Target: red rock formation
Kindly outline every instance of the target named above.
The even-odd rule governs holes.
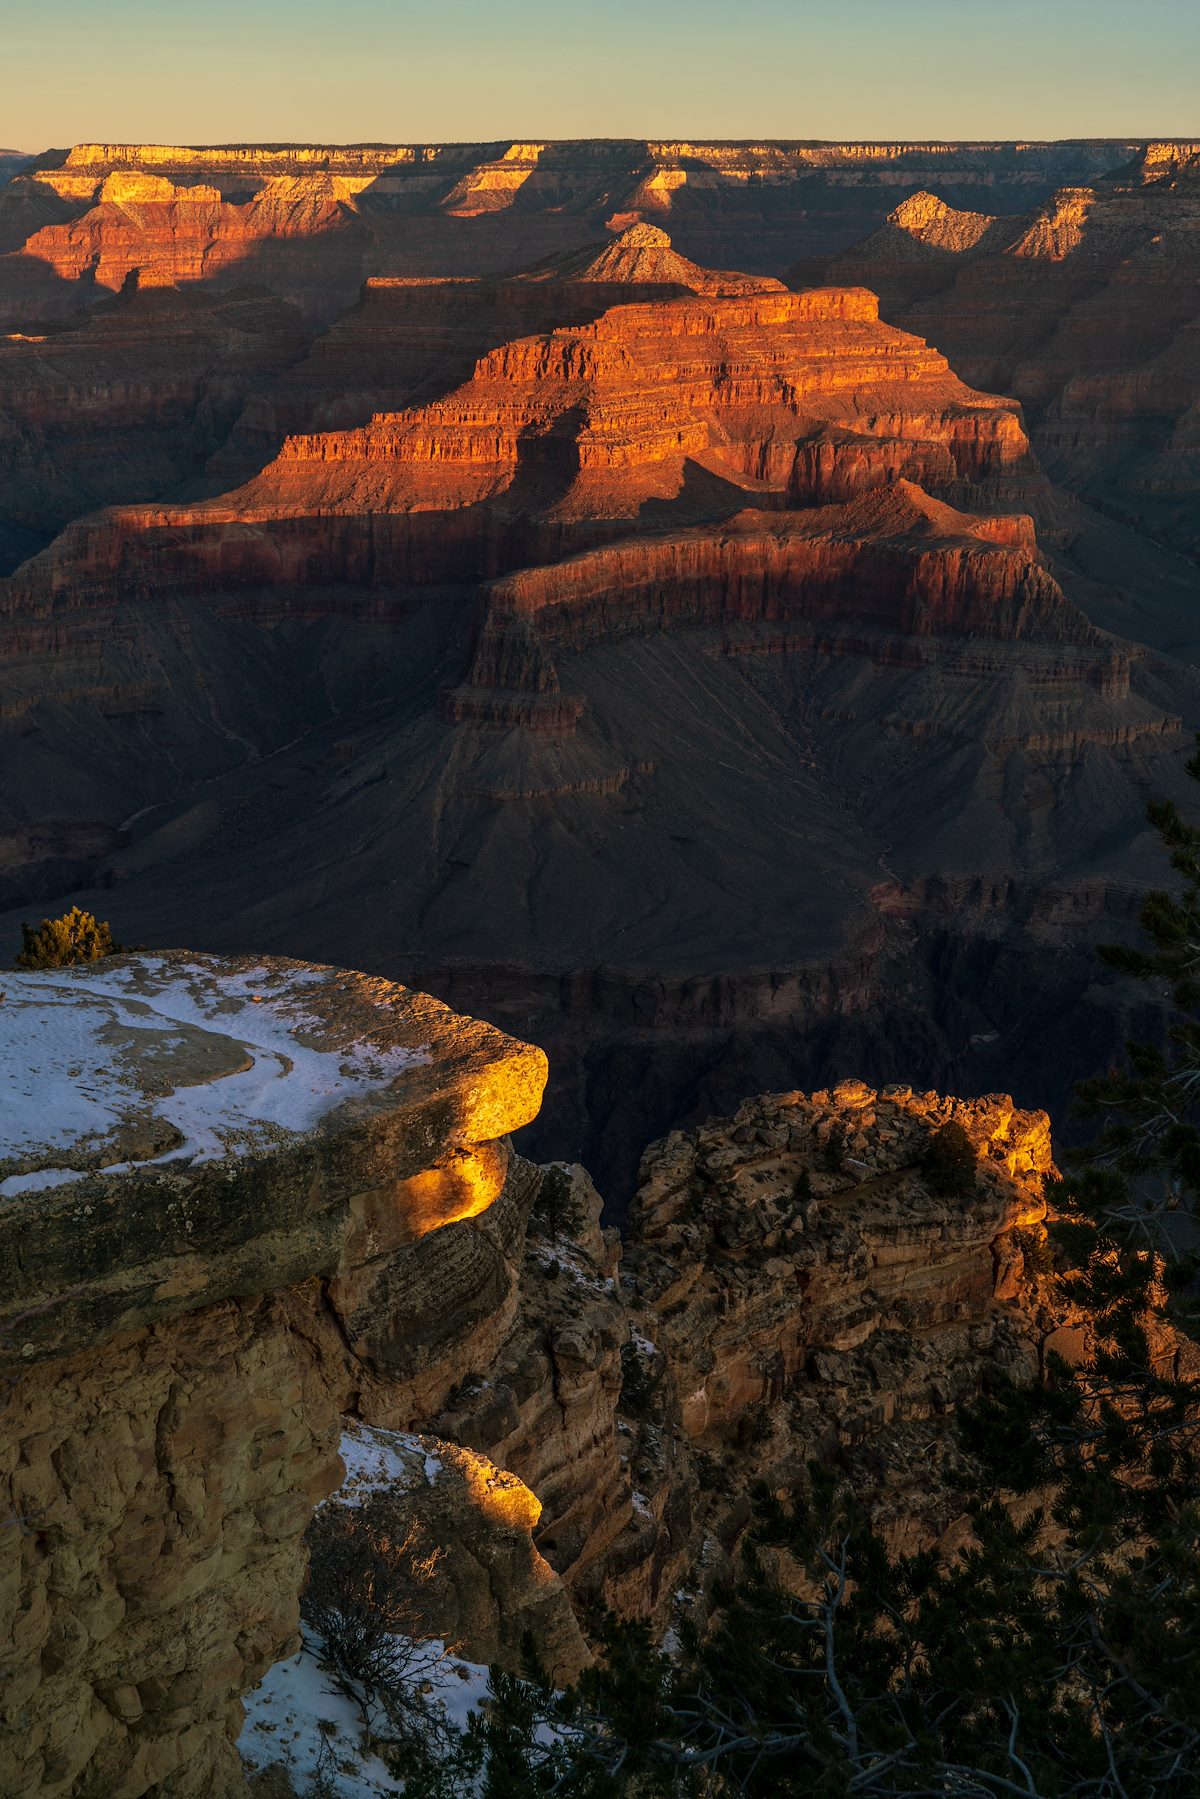
[[[443,716],[488,718],[497,725],[516,723],[514,690],[537,698],[558,691],[549,652],[576,651],[596,642],[682,627],[716,627],[731,653],[819,651],[919,666],[929,658],[921,640],[964,639],[965,667],[984,673],[977,640],[997,640],[1015,651],[1032,680],[1089,682],[1118,697],[1129,695],[1129,660],[1100,637],[1065,598],[1038,558],[1031,520],[1017,516],[982,519],[957,512],[903,479],[847,504],[786,513],[742,512],[720,527],[621,541],[548,566],[515,574],[490,585],[467,685],[445,700]]]
[[[306,481],[325,506],[351,509],[361,466],[385,464],[386,486],[374,475],[376,494],[394,506],[471,505],[511,484],[522,461],[551,468],[566,492],[553,498],[555,516],[633,514],[647,498],[675,498],[684,458],[712,453],[717,472],[741,485],[785,486],[798,498],[799,477],[787,448],[829,427],[925,447],[925,457],[942,474],[977,480],[1021,461],[1028,450],[1018,419],[1006,402],[970,392],[924,344],[879,325],[875,298],[861,289],[682,301],[614,307],[593,325],[517,340],[480,359],[470,382],[448,398],[410,414],[379,415],[360,431],[289,440],[261,493]],[[252,489],[243,498],[253,508],[259,495]]]
[[[1016,207],[1066,181],[1089,180],[1130,155],[1133,144],[959,145],[707,144],[630,141],[390,146],[227,146],[211,148],[94,144],[40,156],[0,193],[0,270],[0,319],[74,308],[82,282],[118,287],[133,267],[179,280],[268,279],[314,317],[333,318],[367,275],[475,275],[505,272],[536,257],[572,250],[605,225],[669,224],[689,254],[704,263],[778,274],[798,252],[847,244],[882,219],[897,191],[938,183],[954,201],[984,195],[992,205]]]
[[[874,236],[821,269],[837,278],[866,281],[881,294],[885,315],[931,338],[966,379],[1014,393],[1030,411],[1035,445],[1052,473],[1103,506],[1194,553],[1200,543],[1194,500],[1200,487],[1194,414],[1200,405],[1200,366],[1195,323],[1195,286],[1200,273],[1200,174],[1194,145],[1151,145],[1116,177],[1096,185],[1063,188],[1033,212],[1012,218],[956,213],[928,192],[909,197]]]
[[[350,299],[371,234],[354,207],[354,186],[332,175],[300,181],[284,176],[268,178],[242,205],[224,201],[219,188],[205,184],[176,184],[164,176],[119,170],[104,176],[87,211],[63,223],[46,225],[27,238],[20,251],[24,264],[42,264],[47,277],[76,285],[85,280],[99,289],[119,290],[133,273],[148,284],[169,285],[203,282],[261,282],[276,286],[314,318],[327,317]],[[65,298],[49,279],[44,282],[47,306],[59,311],[55,295]],[[301,257],[290,250],[297,239],[304,249]]]
[[[407,412],[378,415],[361,429],[293,437],[263,474],[233,494],[192,507],[123,509],[80,525],[24,573],[5,598],[28,616],[50,598],[106,584],[207,589],[325,583],[410,586],[493,574],[660,521],[729,517],[752,497],[777,503],[820,500],[825,479],[840,494],[892,474],[916,474],[944,487],[978,486],[1024,463],[1028,448],[1018,417],[1006,402],[967,390],[923,343],[879,324],[874,297],[861,289],[696,298],[610,308],[596,323],[517,340],[480,358],[471,380],[446,398]]]
[[[658,226],[640,223],[623,228],[609,243],[589,245],[576,252],[550,258],[514,278],[513,285],[543,283],[606,287],[615,283],[632,290],[630,298],[662,296],[672,291],[725,296],[770,291],[784,291],[784,284],[768,278],[702,268],[673,249],[670,236]]]
[[[665,231],[639,224],[602,242],[546,259],[528,270],[498,279],[370,277],[357,304],[315,341],[308,359],[252,399],[213,471],[243,478],[276,454],[286,436],[363,425],[376,413],[396,411],[434,393],[444,393],[469,378],[478,360],[503,344],[528,335],[592,321],[614,304],[675,298],[687,293],[726,294],[783,290],[772,279],[705,270],[675,252]]]
[[[902,479],[845,504],[784,513],[744,511],[718,531],[699,526],[678,536],[657,536],[617,543],[546,568],[518,573],[493,584],[487,592],[491,620],[534,620],[545,639],[574,647],[626,629],[643,630],[671,624],[795,619],[871,623],[916,638],[948,632],[965,636],[1097,643],[1098,635],[1068,602],[1038,559],[1031,519],[1020,517],[980,518],[958,512]]]

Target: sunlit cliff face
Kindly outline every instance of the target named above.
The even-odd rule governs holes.
[[[393,1184],[356,1195],[350,1206],[354,1220],[350,1250],[351,1260],[365,1260],[405,1243],[414,1242],[439,1228],[478,1216],[492,1205],[503,1188],[510,1158],[504,1144],[494,1142],[455,1151],[445,1163]]]

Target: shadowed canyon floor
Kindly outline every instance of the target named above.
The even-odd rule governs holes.
[[[1186,531],[1194,162],[1182,146],[671,146],[643,144],[323,151],[86,146],[45,156],[0,189],[0,556],[1,925],[77,894],[133,941],[301,953],[412,980],[549,1048],[557,1077],[534,1146],[582,1158],[620,1210],[646,1139],[765,1088],[863,1074],[1059,1103],[1135,1022],[1122,986],[1098,980],[1090,945],[1129,928],[1154,865],[1144,802],[1186,788],[1181,750],[1197,717],[1200,578]]]

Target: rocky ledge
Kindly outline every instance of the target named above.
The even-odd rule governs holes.
[[[324,1358],[322,1326],[362,1379],[401,1360],[436,1396],[487,1357],[513,1317],[527,1180],[510,1180],[506,1134],[535,1115],[546,1075],[543,1055],[402,986],[295,962],[166,954],[116,957],[91,967],[1,978],[0,1041],[6,1098],[0,1168],[1,1351],[7,1365],[0,1439],[0,1787],[8,1799],[66,1794],[125,1799],[148,1793],[223,1799],[244,1789],[235,1747],[243,1693],[294,1644],[306,1529],[316,1503],[339,1485],[341,1414],[352,1405],[341,1360]],[[529,1495],[508,1526],[527,1538],[538,1511]]]
[[[4,1388],[0,1401],[0,1779],[5,1799],[242,1799],[241,1703],[273,1664],[293,1654],[309,1549],[332,1529],[365,1555],[403,1560],[421,1629],[474,1661],[516,1665],[527,1628],[556,1678],[570,1680],[590,1656],[581,1623],[593,1598],[662,1628],[703,1614],[746,1524],[751,1483],[795,1484],[814,1455],[840,1464],[896,1544],[953,1542],[965,1508],[954,1478],[953,1408],[1007,1374],[1034,1371],[1056,1318],[1025,1258],[1042,1233],[1042,1177],[1053,1169],[1047,1120],[998,1095],[972,1103],[847,1081],[830,1093],[777,1093],[648,1149],[625,1243],[600,1226],[601,1201],[582,1168],[536,1167],[513,1154],[506,1136],[536,1113],[547,1068],[541,1053],[402,987],[328,967],[174,953],[122,955],[87,968],[0,976],[0,1059],[10,1102],[0,1143]],[[929,1176],[929,1142],[954,1119],[976,1153],[952,1194]],[[269,1731],[254,1730],[255,1762],[271,1755]]]
[[[405,987],[357,974],[286,961],[170,954],[120,957],[82,968],[3,976],[0,1027],[8,1105],[0,1154],[0,1355],[25,1361],[69,1352],[204,1304],[267,1292],[316,1274],[329,1277],[349,1332],[371,1341],[371,1269],[398,1246],[415,1242],[439,1226],[483,1212],[504,1188],[509,1158],[497,1141],[536,1115],[547,1073],[544,1055]]]

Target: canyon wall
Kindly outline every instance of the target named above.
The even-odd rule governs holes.
[[[4,573],[42,547],[71,519],[107,504],[157,496],[203,474],[207,460],[224,441],[254,387],[300,357],[308,336],[294,308],[261,291],[236,290],[213,297],[138,286],[135,280],[120,296],[97,305],[69,325],[0,335],[0,572]]]
[[[1195,307],[1200,166],[1193,144],[1149,144],[1127,165],[1101,181],[1067,184],[1031,210],[961,213],[931,191],[909,195],[878,231],[836,258],[804,262],[794,278],[865,281],[880,295],[886,317],[926,336],[944,350],[964,378],[1012,393],[1027,407],[1036,448],[1047,471],[1109,512],[1195,555],[1197,372]]]
[[[111,208],[109,279],[171,212],[159,181],[246,223],[266,184],[334,184],[345,246],[386,198],[418,256],[422,220],[478,237],[478,256],[397,269],[348,256],[358,300],[323,333],[284,300],[235,290],[253,261],[161,288],[169,266],[90,289],[91,312],[23,328],[0,344],[0,413],[0,530],[32,548],[76,495],[138,500],[80,517],[0,583],[0,933],[77,895],[133,942],[262,947],[412,980],[553,1049],[562,1075],[533,1135],[538,1155],[587,1155],[611,1207],[626,1205],[646,1138],[770,1087],[860,1075],[1063,1101],[1075,1074],[1107,1059],[1127,1034],[1126,1001],[1093,966],[1088,942],[1130,928],[1151,855],[1145,798],[1185,794],[1182,745],[1197,702],[1194,567],[1052,484],[1032,447],[1046,410],[967,385],[941,344],[884,322],[863,285],[787,293],[770,274],[736,272],[735,233],[707,269],[693,256],[702,196],[712,233],[741,205],[801,206],[809,177],[854,205],[901,206],[889,231],[931,265],[982,269],[976,250],[1030,276],[1029,304],[978,317],[1045,332],[1062,271],[1107,266],[1133,212],[1175,209],[1179,253],[1139,252],[1128,265],[1130,304],[1186,264],[1183,148],[1155,151],[1107,187],[1098,160],[1129,146],[996,147],[734,148],[724,161],[675,145],[657,204],[618,213],[612,172],[630,147],[479,146],[448,152],[85,149],[51,157],[2,191],[17,244]],[[309,204],[277,191],[271,255],[291,256]],[[1067,1043],[1062,1020],[1077,1006],[1087,1047]],[[951,193],[940,175],[955,167],[976,185]],[[54,276],[79,301],[87,279]]]
[[[703,263],[777,275],[798,255],[847,245],[882,220],[900,192],[933,186],[953,205],[984,201],[994,210],[1018,210],[1067,182],[1087,181],[1126,161],[1138,146],[1120,142],[1037,144],[705,144],[629,140],[398,146],[173,146],[94,144],[46,152],[0,187],[0,318],[20,319],[73,309],[86,294],[119,289],[133,269],[159,282],[266,282],[322,323],[350,304],[366,276],[505,274],[536,257],[571,251],[605,226],[666,225],[688,255]]]
[[[151,955],[62,978],[33,1037],[24,976],[0,977],[0,1028],[30,1134],[0,1166],[0,1256],[11,1300],[4,1326],[4,1778],[16,1793],[236,1793],[239,1694],[293,1643],[306,1518],[338,1480],[338,1442],[445,1478],[408,1482],[393,1527],[426,1507],[457,1519],[477,1565],[447,1574],[431,1624],[511,1663],[532,1619],[567,1673],[588,1653],[569,1605],[599,1598],[665,1626],[700,1615],[738,1537],[752,1474],[790,1482],[813,1452],[839,1461],[898,1545],[955,1540],[954,1500],[940,1473],[954,1401],[1036,1366],[1053,1319],[1025,1269],[1050,1151],[1040,1105],[1147,1026],[1089,946],[1131,932],[1153,856],[1146,797],[1184,795],[1183,726],[1196,715],[1195,575],[1194,552],[1194,153],[1180,146],[949,146],[643,144],[197,150],[99,145],[46,155],[0,190],[0,618],[0,930],[72,892],[131,941],[288,952],[373,972]],[[957,1115],[981,1158],[975,1192],[950,1205],[921,1176],[928,1134]],[[587,1175],[533,1165],[531,1154],[584,1160],[628,1231],[623,1259]],[[508,1038],[390,985],[398,978],[503,1024]],[[914,1076],[960,1092],[1017,1091],[970,1105],[894,1086]],[[116,1107],[102,1073],[116,1056],[132,1082]],[[56,1114],[75,1119],[71,1141],[43,1140]]]

